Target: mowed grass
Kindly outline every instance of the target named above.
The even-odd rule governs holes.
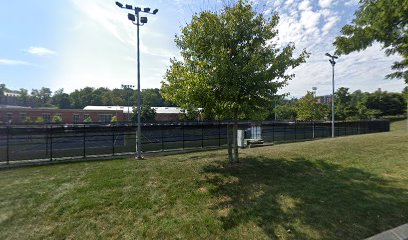
[[[401,121],[392,122],[391,125],[391,129],[389,130],[394,131],[408,131],[407,122],[407,120],[403,120]]]
[[[152,239],[362,239],[408,222],[408,133],[401,131],[355,136],[242,150],[241,163],[231,165],[226,162],[225,150],[167,156],[150,157],[141,162],[132,159],[64,164],[6,170],[0,170],[0,239]]]

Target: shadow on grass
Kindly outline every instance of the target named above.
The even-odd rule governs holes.
[[[382,231],[408,222],[408,190],[395,187],[393,183],[382,178],[356,168],[345,167],[329,163],[325,161],[314,161],[306,159],[263,159],[243,158],[239,165],[231,165],[222,161],[204,168],[206,178],[204,183],[209,187],[210,193],[220,200],[215,207],[219,214],[225,230],[232,229],[241,225],[250,224],[255,224],[262,229],[271,239],[361,239],[378,233]]]

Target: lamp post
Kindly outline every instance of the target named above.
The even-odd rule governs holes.
[[[140,17],[141,13],[156,15],[158,11],[158,9],[153,10],[153,12],[150,12],[151,8],[145,8],[135,7],[131,5],[126,4],[125,7],[121,2],[116,2],[116,5],[120,8],[134,11],[135,14],[128,13],[128,18],[133,24],[137,26],[137,88],[138,92],[137,105],[137,121],[136,144],[136,159],[142,159],[141,150],[141,106],[140,83],[140,45],[139,30],[139,26],[142,26],[147,23],[147,17]]]
[[[121,86],[126,92],[127,90],[127,105],[128,123],[130,120],[130,109],[129,111],[130,105],[130,93],[129,89],[132,89],[136,86],[132,85],[126,85],[122,84]]]
[[[336,137],[335,136],[335,110],[334,106],[335,102],[335,90],[334,75],[334,71],[335,63],[336,65],[335,59],[338,59],[338,57],[334,55],[332,55],[328,53],[324,54],[330,58],[329,62],[331,63],[332,67],[332,138]]]

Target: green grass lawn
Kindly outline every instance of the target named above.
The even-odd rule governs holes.
[[[408,222],[408,134],[404,131],[364,135],[297,143],[241,150],[241,163],[232,165],[226,162],[225,150],[168,156],[149,157],[146,161],[120,160],[60,164],[0,171],[0,239],[95,239],[99,238],[132,239],[333,239],[361,239]]]
[[[389,130],[394,131],[407,131],[407,120],[402,120],[404,121],[400,121],[392,122],[391,125],[391,129]]]

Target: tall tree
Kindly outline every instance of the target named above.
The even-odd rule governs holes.
[[[404,59],[394,63],[392,67],[395,71],[387,76],[387,78],[402,78],[408,84],[408,8],[408,0],[360,0],[360,8],[355,14],[355,18],[352,23],[343,27],[341,31],[343,36],[336,37],[334,44],[337,48],[337,54],[348,54],[355,51],[363,50],[370,46],[375,42],[380,42],[387,55],[399,54]]]
[[[284,87],[293,76],[286,73],[287,68],[294,68],[304,62],[308,54],[304,50],[297,59],[293,57],[294,45],[290,44],[279,49],[275,43],[278,33],[276,29],[279,19],[277,14],[266,20],[262,15],[255,12],[250,4],[240,0],[232,6],[227,6],[220,12],[205,11],[193,16],[192,21],[182,29],[181,34],[177,36],[175,42],[180,49],[183,62],[173,59],[162,83],[162,93],[165,99],[175,103],[185,109],[192,109],[203,108],[204,115],[212,115],[219,119],[233,119],[233,129],[234,155],[229,147],[229,159],[238,161],[237,131],[239,119],[258,118],[265,118],[268,114],[267,108],[273,104],[274,97],[278,89]]]
[[[307,121],[311,121],[320,120],[324,119],[327,115],[328,111],[327,105],[325,105],[318,103],[313,93],[308,91],[306,95],[298,101],[297,102],[296,113],[297,111],[297,118],[298,120]]]
[[[52,97],[52,104],[56,106],[61,109],[66,109],[70,108],[71,104],[69,96],[67,93],[64,93],[64,89],[61,88],[54,92],[53,96]]]
[[[335,113],[336,119],[340,120],[344,120],[352,117],[356,115],[357,113],[357,108],[353,105],[351,103],[352,98],[349,92],[349,88],[341,87],[335,92]]]

